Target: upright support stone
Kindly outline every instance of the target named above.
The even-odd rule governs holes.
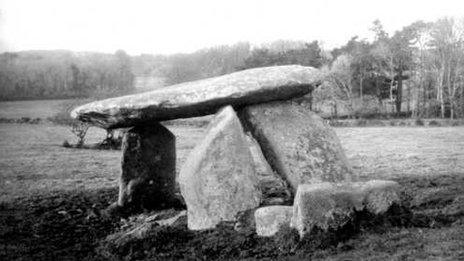
[[[352,171],[337,136],[333,130],[323,122],[321,118],[311,111],[306,104],[293,101],[280,101],[248,106],[243,108],[238,115],[246,127],[256,139],[261,147],[264,155],[273,169],[290,184],[294,194],[299,184],[349,181],[352,177]]]
[[[175,195],[175,165],[176,161],[175,136],[166,128],[159,123],[154,123],[149,126],[141,126],[133,127],[125,133],[122,143],[122,170],[119,187],[119,195],[117,206],[127,210],[136,211],[143,209],[149,209],[164,208],[172,206],[177,202]]]
[[[243,129],[234,111],[230,105],[219,111],[209,125],[206,136],[193,150],[182,167],[179,176],[179,181],[181,192],[187,206],[188,227],[193,230],[197,230],[214,228],[220,221],[236,221],[237,215],[242,212],[259,206],[261,199],[261,194],[253,161]]]

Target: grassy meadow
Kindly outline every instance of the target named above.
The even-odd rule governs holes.
[[[120,170],[120,151],[65,148],[61,146],[64,140],[74,143],[75,139],[68,126],[57,125],[45,120],[37,124],[0,123],[0,260],[58,259],[101,259],[97,249],[98,242],[116,228],[121,221],[102,219],[98,212],[117,198],[117,181]],[[427,127],[390,126],[386,127],[348,127],[334,128],[359,179],[391,179],[399,182],[414,214],[426,217],[428,221],[404,227],[392,227],[385,230],[366,230],[340,244],[308,253],[306,257],[317,259],[346,260],[409,260],[416,259],[439,260],[464,260],[464,126],[446,127]],[[68,101],[64,100],[49,101],[32,101],[0,102],[0,118],[16,118],[25,117],[46,119],[59,112]],[[204,136],[204,128],[193,124],[169,124],[168,128],[177,136],[178,169],[194,145]],[[105,138],[105,131],[91,127],[85,141],[89,143],[97,142]],[[276,258],[275,254],[256,254],[255,252],[239,253],[235,258],[250,258],[261,257]],[[150,253],[153,260],[157,259],[152,246],[140,246],[144,253]],[[120,258],[133,259],[144,259],[150,254],[142,254],[132,257],[128,254]],[[202,258],[222,258],[227,256],[205,254]],[[177,249],[192,247],[186,243],[178,244]],[[180,254],[172,249],[168,249],[165,256],[174,253]]]

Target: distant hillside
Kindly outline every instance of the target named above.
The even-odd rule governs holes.
[[[58,50],[54,51],[28,51],[0,54],[0,100],[32,99],[88,97],[105,93],[122,93],[131,91],[134,86],[134,76],[131,66],[131,58],[123,51],[118,51],[114,54],[92,53],[88,52],[82,53],[76,53],[69,51]]]

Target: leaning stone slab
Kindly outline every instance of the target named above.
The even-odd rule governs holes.
[[[215,113],[220,108],[227,105],[245,105],[266,102],[274,100],[283,100],[304,95],[312,91],[313,87],[319,84],[321,79],[319,71],[311,67],[305,67],[297,65],[289,65],[249,69],[213,78],[180,84],[149,92],[98,101],[81,106],[73,110],[71,114],[73,118],[105,128],[111,128],[128,127],[138,125],[144,125],[154,121],[158,121],[201,116]]]
[[[364,197],[362,189],[354,189],[351,184],[337,184],[325,182],[316,184],[304,184],[299,186],[294,201],[293,214],[291,222],[291,226],[297,229],[301,237],[311,232],[314,228],[318,228],[324,231],[331,230],[336,230],[347,224],[352,220],[355,210],[360,211],[363,209],[363,201]]]
[[[117,206],[126,209],[132,209],[136,211],[143,209],[156,209],[169,207],[174,205],[177,200],[175,196],[175,179],[176,161],[175,136],[166,128],[158,123],[152,123],[152,126],[141,126],[132,128],[125,133],[122,142],[122,170],[120,178],[119,191]]]
[[[306,104],[293,101],[280,101],[248,106],[240,111],[239,115],[245,127],[249,129],[260,145],[264,155],[273,169],[291,185],[294,194],[299,184],[309,183],[350,181],[352,177],[352,171],[342,148],[339,140],[334,131],[324,123],[322,119],[310,110]]]
[[[234,221],[238,213],[258,207],[261,200],[261,193],[259,189],[257,176],[248,144],[240,122],[231,106],[227,106],[218,112],[209,125],[206,136],[193,150],[182,167],[179,176],[179,181],[181,192],[187,206],[188,222],[188,227],[193,230],[197,230],[213,228],[221,221]]]
[[[257,209],[254,214],[255,220],[256,231],[257,235],[267,237],[275,235],[279,231],[281,227],[285,225],[289,226],[291,221],[293,210],[293,206],[268,206],[262,207]]]
[[[262,192],[263,196],[261,204],[262,206],[266,205],[270,205],[283,204],[292,201],[292,196],[291,189],[288,185],[278,174],[274,172],[265,158],[257,141],[248,133],[246,137],[249,144],[251,153],[258,179],[260,189]]]

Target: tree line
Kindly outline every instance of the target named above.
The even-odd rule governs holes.
[[[30,51],[0,54],[0,99],[5,100],[48,98],[69,98],[98,96],[103,94],[107,95],[111,93],[117,94],[129,92],[133,87],[134,76],[131,66],[131,57],[121,50],[113,54],[91,53],[75,53],[68,51]]]
[[[253,46],[246,42],[203,49],[190,54],[158,55],[144,54],[130,57],[123,50],[112,54],[86,53],[75,53],[64,51],[4,53],[0,55],[0,77],[1,99],[43,98],[64,97],[91,97],[99,93],[129,93],[134,91],[134,76],[149,76],[163,78],[166,85],[212,77],[250,68],[278,65],[297,64],[319,68],[325,75],[322,85],[315,90],[311,97],[315,110],[330,110],[333,116],[365,116],[383,114],[413,117],[464,117],[464,23],[462,19],[443,18],[433,22],[417,21],[391,34],[387,33],[380,21],[374,21],[371,28],[373,38],[370,40],[353,37],[343,46],[328,51],[317,41],[308,42],[280,40],[258,46]]]
[[[353,37],[343,46],[330,50],[325,50],[318,41],[308,42],[280,40],[254,47],[247,43],[240,43],[230,46],[222,46],[201,50],[191,54],[182,54],[158,57],[158,75],[165,77],[167,85],[200,79],[250,68],[278,65],[297,64],[319,68],[324,72],[325,79],[322,85],[313,92],[312,99],[315,110],[329,109],[333,116],[355,117],[360,116],[365,117],[370,116],[377,117],[381,114],[406,117],[432,117],[451,118],[464,117],[464,23],[463,19],[443,18],[433,22],[416,21],[389,35],[378,20],[374,21],[370,28],[374,39],[370,40]]]
[[[348,111],[348,115],[364,114],[369,110],[373,115],[383,112],[392,112],[399,116],[455,118],[464,116],[464,20],[457,20],[453,18],[444,18],[432,23],[417,21],[390,35],[384,29],[380,21],[374,21],[371,29],[375,36],[372,42],[354,37],[345,45],[332,51],[333,58],[331,62],[322,67],[326,75],[326,80],[316,93],[321,101],[331,105],[337,112],[337,106],[342,106]]]

